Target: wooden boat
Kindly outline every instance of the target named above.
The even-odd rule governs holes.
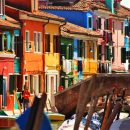
[[[47,114],[48,118],[52,121],[64,121],[65,119],[65,115],[58,113],[50,112],[45,113]]]
[[[16,121],[15,123],[15,117],[5,116],[1,115],[0,118],[0,129],[3,128],[10,128],[14,126],[15,126]]]

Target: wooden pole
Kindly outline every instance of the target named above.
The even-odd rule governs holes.
[[[89,109],[88,115],[86,123],[84,130],[88,130],[89,124],[90,126],[91,119],[96,108],[97,102],[98,102],[98,98],[92,98],[91,101],[91,105]]]
[[[113,103],[112,102],[112,98],[113,94],[111,95],[110,96],[108,102],[108,104],[106,109],[107,110],[103,112],[105,112],[105,117],[104,115],[103,121],[101,126],[101,130],[104,130],[105,126],[110,114],[112,107]]]
[[[109,130],[110,127],[113,122],[113,121],[115,118],[118,112],[120,112],[120,111],[122,107],[123,106],[119,103],[117,103],[114,107],[113,111],[110,116],[108,120],[107,121],[105,128],[102,130]]]
[[[107,97],[105,103],[103,115],[101,121],[101,127],[104,119],[105,115],[105,114],[107,107],[109,96],[109,94],[107,94]]]
[[[123,89],[121,99],[121,103],[123,106],[124,96],[125,98],[125,93],[126,89]],[[119,113],[118,112],[116,120],[119,120],[120,114],[120,110]]]
[[[39,103],[36,116],[35,121],[33,128],[33,130],[40,130],[42,119],[43,121],[43,113],[46,103],[47,95],[44,93],[43,93],[39,102]]]

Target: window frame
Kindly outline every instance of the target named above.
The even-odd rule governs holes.
[[[30,32],[31,31],[27,30],[25,32],[25,50],[26,52],[30,52],[29,43],[31,46],[30,41]],[[27,37],[26,33],[28,33],[28,43],[27,41]],[[27,47],[28,44],[28,49]]]
[[[37,50],[38,50],[38,53],[42,53],[42,32],[37,32]],[[39,36],[40,36],[40,44],[39,44]],[[39,45],[41,45],[39,46]],[[40,34],[40,35],[39,34]],[[40,47],[40,48],[39,47]]]

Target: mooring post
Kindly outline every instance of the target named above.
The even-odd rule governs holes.
[[[86,123],[84,130],[88,130],[89,124],[90,126],[91,119],[93,115],[93,114],[95,111],[98,100],[97,96],[96,98],[92,97],[91,102],[91,106],[89,108],[88,115]]]
[[[101,130],[104,130],[105,126],[111,112],[112,106],[113,106],[112,99],[114,92],[113,90],[113,92],[109,97],[107,106],[106,110],[104,110],[105,115],[103,119],[103,121],[101,125]]]
[[[122,107],[121,103],[117,103],[114,107],[113,111],[110,116],[109,119],[108,119],[104,129],[102,130],[109,130],[111,125],[113,122],[113,121],[115,118],[117,114],[118,112],[119,114],[119,110],[120,111]]]

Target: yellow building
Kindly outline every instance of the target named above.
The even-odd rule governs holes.
[[[50,100],[52,105],[54,105],[54,96],[53,96],[58,90],[59,83],[60,81],[60,26],[62,25],[62,21],[54,21],[50,20],[48,24],[46,24],[45,29],[45,89],[48,95],[48,99]]]

